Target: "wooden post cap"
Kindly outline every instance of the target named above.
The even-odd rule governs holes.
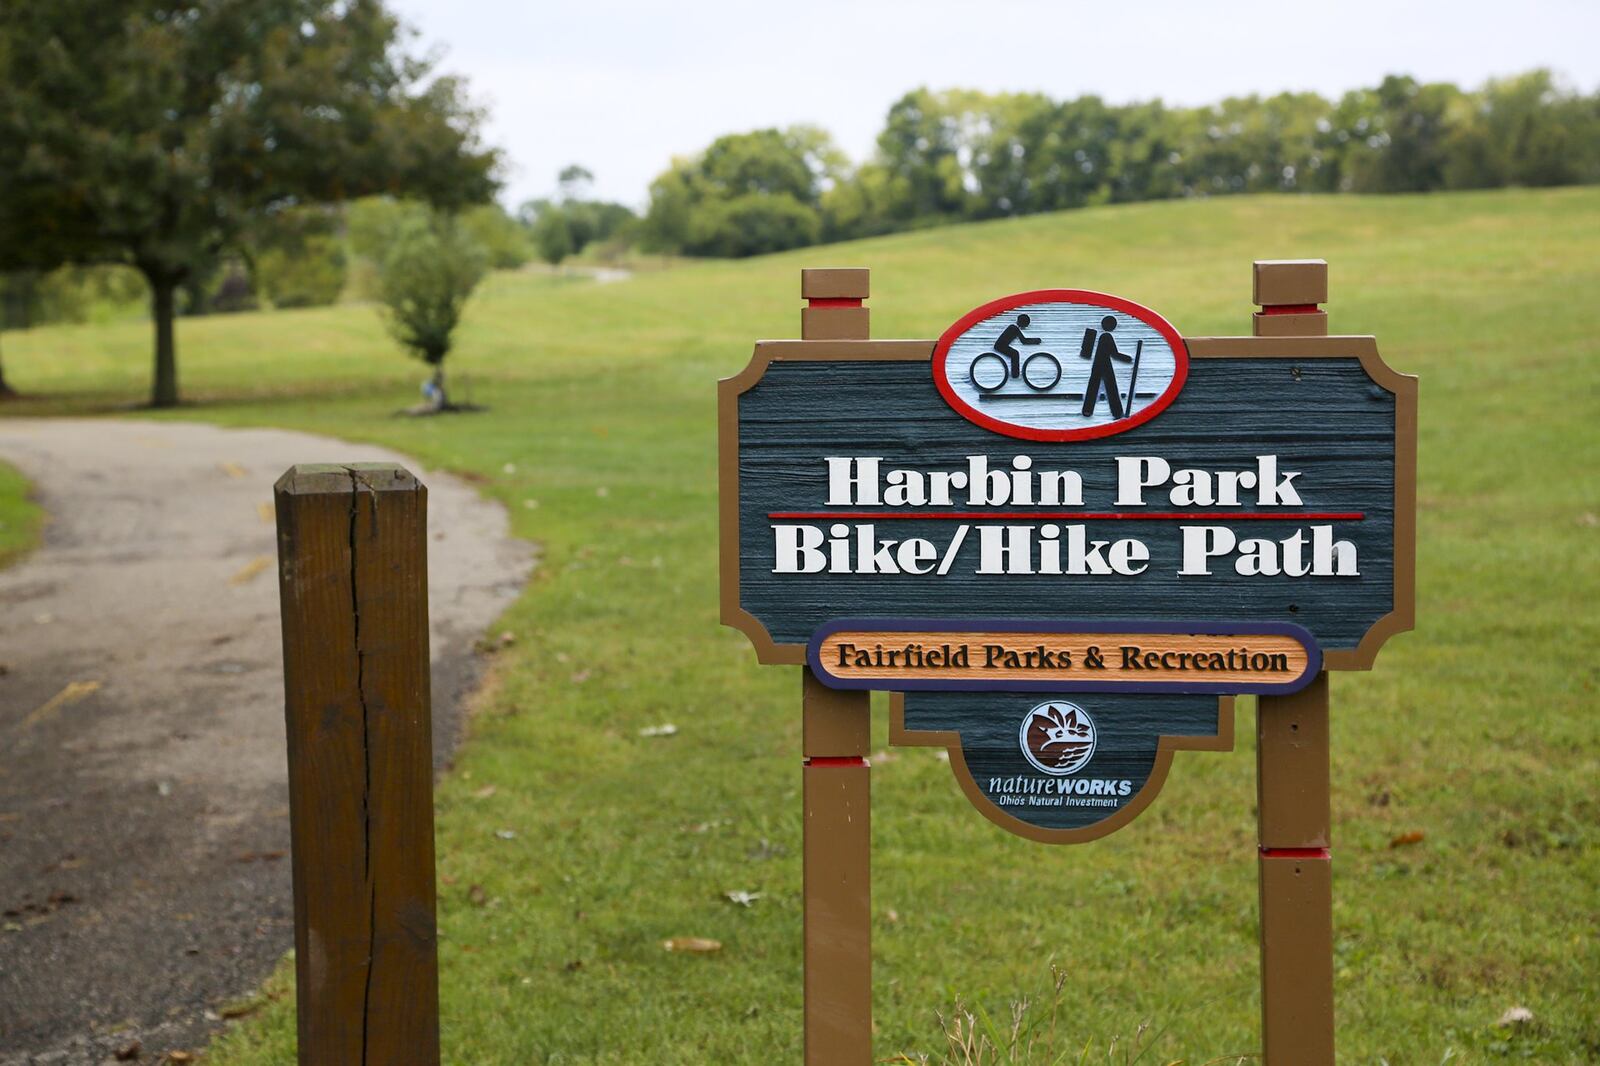
[[[393,463],[368,462],[343,464],[318,463],[312,464],[297,464],[285,472],[275,484],[275,492],[290,495],[348,494],[357,483],[364,492],[398,491],[405,492],[416,491],[420,486],[418,480],[402,466]]]
[[[1316,259],[1300,260],[1258,260],[1253,263],[1253,303],[1262,306],[1279,306],[1290,305],[1313,306],[1327,303],[1328,287],[1328,269],[1326,260]]]
[[[814,268],[802,270],[802,298],[810,300],[821,299],[842,299],[865,300],[869,295],[869,268]]]

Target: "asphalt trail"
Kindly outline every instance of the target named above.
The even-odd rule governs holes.
[[[431,614],[436,762],[452,749],[462,701],[477,679],[476,642],[520,590],[532,565],[531,548],[509,536],[506,513],[459,479],[429,472],[388,450],[291,432],[131,420],[0,420],[0,455],[32,479],[50,519],[41,549],[0,574],[0,1065],[98,1063],[138,1039],[142,1062],[160,1062],[167,1049],[198,1049],[219,1024],[217,1008],[254,989],[292,943],[285,752],[271,485],[294,462],[400,461],[429,485]]]

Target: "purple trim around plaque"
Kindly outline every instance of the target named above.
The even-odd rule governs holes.
[[[849,618],[832,621],[817,629],[807,647],[807,662],[814,674],[828,687],[850,690],[915,691],[1121,692],[1245,694],[1288,694],[1306,687],[1322,669],[1323,654],[1313,634],[1302,626],[1284,622],[1181,622],[1148,620],[1032,621],[1006,619]],[[1279,682],[1131,681],[1095,681],[1080,677],[1053,677],[1047,680],[994,679],[931,680],[847,679],[830,674],[820,661],[819,651],[823,640],[835,633],[848,630],[875,632],[1118,633],[1229,635],[1269,634],[1292,637],[1307,650],[1307,668],[1295,678]]]

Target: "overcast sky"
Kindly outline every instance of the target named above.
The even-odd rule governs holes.
[[[476,98],[491,107],[486,139],[506,150],[510,163],[504,200],[510,205],[552,192],[558,169],[579,162],[596,174],[598,194],[638,206],[646,200],[648,183],[676,155],[692,154],[722,133],[804,122],[823,126],[856,161],[868,156],[889,104],[914,86],[1043,92],[1058,98],[1094,92],[1114,103],[1156,97],[1178,104],[1207,103],[1228,95],[1312,89],[1331,96],[1394,72],[1465,84],[1548,65],[1585,92],[1600,85],[1600,0],[1221,0],[809,0],[679,0],[390,0],[420,33],[419,47],[443,49],[442,70],[467,76]]]

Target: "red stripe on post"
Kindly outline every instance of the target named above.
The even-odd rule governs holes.
[[[814,756],[804,759],[805,766],[820,767],[856,767],[868,765],[864,756]]]
[[[1259,850],[1262,858],[1305,860],[1309,859],[1330,860],[1331,856],[1329,849],[1325,847],[1282,848],[1262,847]]]
[[[1302,314],[1314,313],[1320,310],[1319,304],[1287,304],[1285,305],[1270,305],[1261,307],[1261,313],[1265,315]]]
[[[850,308],[861,307],[864,299],[840,297],[833,298],[821,297],[808,298],[808,306],[812,308]]]

